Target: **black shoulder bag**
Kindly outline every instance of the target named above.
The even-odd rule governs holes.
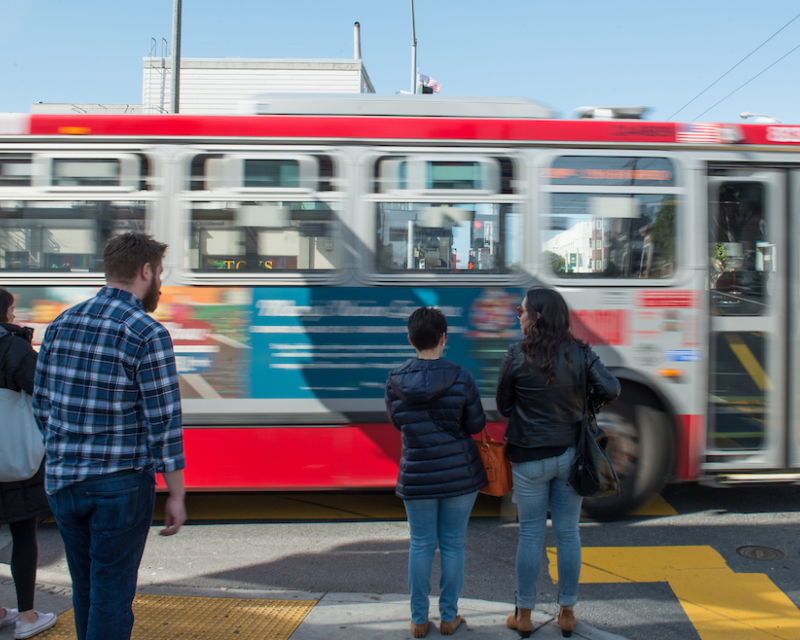
[[[576,456],[573,462],[568,482],[581,496],[595,498],[615,496],[619,494],[619,480],[606,450],[608,439],[605,433],[597,424],[595,417],[588,409],[587,381],[589,365],[587,361],[588,350],[583,349],[583,402],[582,425],[578,443]]]

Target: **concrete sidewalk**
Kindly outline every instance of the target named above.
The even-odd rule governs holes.
[[[140,586],[134,609],[139,608],[132,638],[160,637],[169,640],[188,638],[228,639],[317,640],[399,640],[410,637],[409,595],[393,594],[276,592],[236,589],[198,589],[160,585]],[[520,637],[504,625],[513,604],[461,598],[459,604],[460,613],[465,621],[454,634],[453,638],[469,636],[478,640],[511,640]],[[64,614],[55,627],[34,637],[38,640],[57,640],[75,638],[71,610],[71,591],[68,579],[62,574],[43,571],[37,577],[36,610]],[[554,639],[563,637],[554,618],[540,611],[534,611],[534,638]],[[0,605],[8,607],[16,606],[16,598],[9,566],[0,563]],[[621,636],[603,631],[579,622],[571,637],[581,640],[626,640]],[[440,637],[438,625],[437,597],[431,597],[431,638]],[[13,625],[0,630],[0,640],[13,639]],[[225,608],[224,616],[206,613],[213,605]],[[184,634],[175,619],[186,621],[183,627],[192,627]],[[144,601],[158,603],[149,609]],[[277,616],[285,619],[273,625]],[[300,623],[292,622],[293,615]]]

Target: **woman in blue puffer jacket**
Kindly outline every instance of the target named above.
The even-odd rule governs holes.
[[[385,394],[387,413],[392,423],[402,434],[402,449],[396,493],[404,502],[410,526],[409,589],[411,593],[412,633],[417,638],[427,636],[431,569],[438,540],[440,550],[441,568],[439,608],[441,620],[440,634],[451,635],[462,621],[458,611],[458,599],[463,585],[466,527],[479,489],[488,483],[472,434],[480,433],[486,422],[478,391],[471,374],[457,365],[441,358],[447,337],[447,323],[444,314],[437,309],[424,307],[413,312],[408,321],[408,338],[418,355],[389,373]]]

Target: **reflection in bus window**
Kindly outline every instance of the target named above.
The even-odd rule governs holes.
[[[113,187],[120,186],[121,178],[121,160],[113,158],[57,158],[53,160],[52,173],[52,186],[71,187]]]
[[[0,187],[27,187],[31,185],[32,177],[32,160],[30,155],[5,155],[0,157]]]
[[[271,159],[245,159],[244,164],[243,187],[280,188],[296,188],[300,186],[300,175],[299,162],[295,160]]]
[[[197,272],[231,271],[248,272],[328,270],[337,268],[338,255],[334,238],[336,216],[331,204],[317,201],[307,202],[290,201],[286,202],[241,201],[237,202],[194,202],[191,206],[191,235],[186,267]]]
[[[103,273],[103,251],[109,239],[123,232],[149,232],[145,218],[147,203],[140,201],[81,201],[26,202],[14,201],[0,202],[0,271],[65,271],[77,273],[86,272]]]
[[[490,203],[456,204],[441,204],[398,202],[378,203],[378,269],[383,273],[412,270],[451,273],[505,273],[520,269],[522,238],[522,220],[517,205]]]
[[[543,217],[541,244],[546,266],[559,276],[565,277],[630,278],[654,279],[670,277],[675,271],[676,195],[664,195],[574,193],[552,193],[550,200],[550,209]]]
[[[764,185],[758,182],[731,181],[722,183],[718,188],[716,205],[712,204],[709,237],[709,280],[711,291],[710,312],[715,315],[761,315],[769,304],[767,282],[770,275],[775,269],[775,246],[774,239],[769,238],[764,212]]]

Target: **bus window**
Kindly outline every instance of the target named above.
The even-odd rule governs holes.
[[[121,173],[121,162],[117,159],[68,159],[58,158],[53,160],[52,173],[52,186],[65,187],[89,187],[93,186],[106,187],[116,187],[120,185]]]
[[[676,269],[676,213],[679,203],[675,173],[672,161],[664,157],[561,156],[540,172],[549,202],[545,205],[541,225],[541,249],[545,267],[559,277],[568,278],[658,279],[671,277]],[[624,187],[637,189],[626,194]]]
[[[553,193],[550,199],[550,211],[544,215],[541,247],[553,272],[562,277],[642,278],[649,279],[670,277],[675,269],[675,221],[676,199],[674,195],[623,195],[568,193]]]
[[[118,234],[131,231],[148,233],[146,218],[147,202],[141,201],[10,201],[0,202],[0,271],[65,271],[75,273],[103,273],[103,251],[109,239]]]
[[[148,182],[150,167],[149,162],[145,154],[122,153],[110,155],[55,155],[44,153],[35,155],[33,159],[34,167],[32,185],[51,191],[75,191],[83,189],[94,189],[106,191],[132,191],[147,190],[154,187]]]
[[[522,215],[513,195],[517,183],[514,179],[514,163],[510,157],[441,152],[384,156],[375,163],[373,189],[377,200],[377,270],[381,273],[395,273],[411,271],[428,271],[453,274],[498,274],[519,271],[522,260]]]
[[[200,199],[196,192],[190,205],[190,234],[186,241],[185,268],[196,273],[231,272],[265,274],[276,271],[311,272],[331,271],[339,267],[337,203],[323,200],[317,193],[334,191],[334,160],[325,154],[301,153],[296,154],[248,153],[215,154],[203,153],[194,156],[190,162],[188,188],[190,192],[202,191],[213,197]]]
[[[191,235],[186,267],[196,272],[232,271],[261,273],[278,270],[305,271],[331,270],[337,268],[338,254],[334,240],[334,231],[337,218],[332,204],[318,201],[302,202],[291,201],[283,202],[236,201],[232,202],[193,202],[191,206]]]
[[[522,246],[522,220],[516,204],[479,203],[465,204],[461,203],[439,204],[404,202],[378,202],[378,269],[383,273],[412,270],[451,273],[506,273],[519,270]]]
[[[768,425],[772,419],[770,412],[770,396],[773,390],[772,382],[766,372],[770,369],[765,365],[770,348],[770,336],[762,332],[756,331],[718,332],[712,345],[711,372],[711,386],[709,390],[710,409],[713,415],[713,423],[708,435],[710,448],[723,450],[759,449],[763,447]]]
[[[300,166],[298,160],[286,159],[244,159],[244,165],[243,186],[257,188],[300,188]]]
[[[376,165],[376,177],[375,192],[390,194],[410,191],[417,192],[445,191],[470,192],[484,194],[499,193],[502,187],[507,186],[507,178],[505,174],[511,163],[507,158],[503,164],[496,158],[463,158],[403,156],[393,156],[380,159]]]
[[[717,189],[716,214],[711,216],[709,235],[709,280],[711,287],[711,313],[715,315],[762,315],[768,305],[768,278],[775,268],[774,255],[775,244],[767,236],[767,226],[764,210],[765,190],[762,182],[733,181],[721,183]]]
[[[31,156],[0,156],[0,188],[7,187],[27,187],[31,186],[32,176],[32,161]]]

